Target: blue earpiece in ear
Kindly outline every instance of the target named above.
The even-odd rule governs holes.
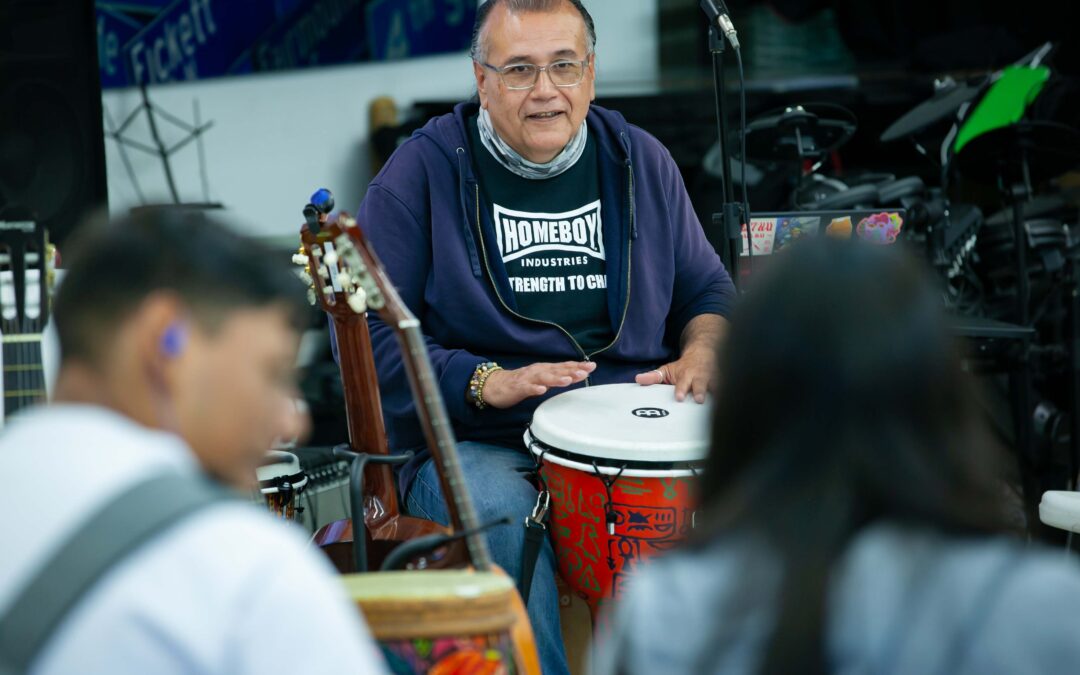
[[[161,341],[161,350],[164,355],[170,358],[178,357],[182,352],[186,343],[186,327],[181,323],[173,323],[168,326],[162,336]]]

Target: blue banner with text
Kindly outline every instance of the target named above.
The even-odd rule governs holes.
[[[205,79],[221,76],[359,62],[393,60],[467,49],[476,12],[476,0],[96,0],[98,53],[103,88],[113,88]]]

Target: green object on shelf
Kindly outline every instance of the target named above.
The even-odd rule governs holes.
[[[1044,66],[1034,68],[1011,66],[1004,69],[1000,77],[991,86],[983,98],[968,117],[957,136],[954,146],[954,152],[959,153],[966,144],[984,133],[1016,123],[1022,118],[1027,108],[1036,98],[1042,90],[1050,75],[1050,69]]]

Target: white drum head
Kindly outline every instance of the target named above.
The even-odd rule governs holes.
[[[531,436],[555,452],[563,451],[599,460],[666,464],[675,463],[698,462],[705,458],[708,448],[712,401],[710,396],[704,404],[699,404],[689,395],[682,403],[675,400],[673,385],[643,386],[631,383],[587,387],[565,392],[542,403],[535,412],[530,428]]]

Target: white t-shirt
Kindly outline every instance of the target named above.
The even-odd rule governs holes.
[[[346,598],[329,563],[307,544],[300,529],[276,520],[254,505],[239,502],[208,507],[179,522],[123,560],[94,586],[59,627],[31,670],[36,675],[59,673],[330,673],[385,673],[385,664],[358,611]],[[0,436],[0,542],[0,616],[8,609],[17,594],[80,523],[135,482],[166,471],[199,471],[196,460],[186,445],[170,434],[149,430],[111,411],[95,406],[53,405],[15,416]]]

